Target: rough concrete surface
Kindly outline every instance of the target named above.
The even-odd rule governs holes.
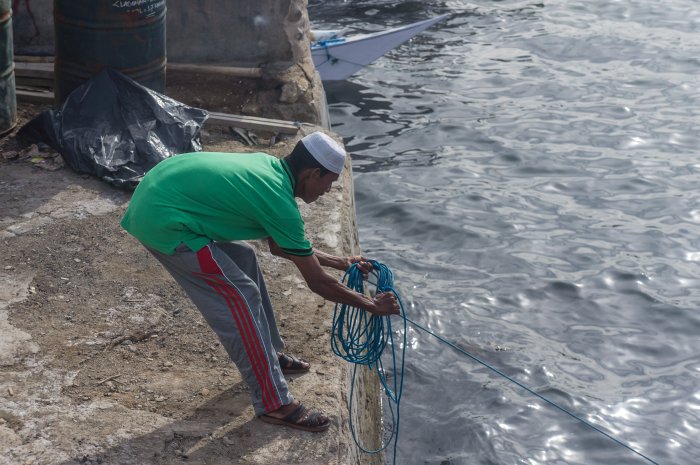
[[[260,242],[256,245],[288,351],[312,362],[312,372],[289,380],[295,397],[332,415],[334,424],[326,433],[314,434],[262,423],[255,418],[245,385],[216,338],[179,287],[148,252],[118,226],[131,194],[117,189],[93,177],[77,174],[60,164],[60,157],[27,151],[11,136],[0,140],[0,350],[0,465],[31,464],[332,464],[381,463],[379,456],[359,455],[348,431],[348,366],[332,354],[328,343],[333,305],[310,292],[292,263],[271,255]],[[351,174],[349,168],[331,192],[312,205],[301,205],[314,246],[338,255],[358,252],[354,215]],[[378,404],[376,382],[362,380],[356,421],[369,447],[377,435]],[[210,133],[203,137],[205,151],[265,151],[278,155],[287,154],[296,139],[277,141],[272,146],[261,136],[262,147],[246,147],[221,133]],[[37,108],[20,110],[20,126]]]

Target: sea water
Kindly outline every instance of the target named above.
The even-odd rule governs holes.
[[[699,464],[700,456],[700,4],[692,0],[464,1],[310,0],[309,10],[314,26],[371,32],[445,13],[451,16],[343,83],[326,86],[334,132],[341,134],[352,155],[360,238],[364,254],[392,267],[408,316],[662,465]],[[397,462],[401,464],[643,464],[649,462],[420,331],[409,329]]]

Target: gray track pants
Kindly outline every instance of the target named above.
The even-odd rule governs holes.
[[[214,242],[195,253],[183,244],[177,248],[174,255],[166,255],[148,248],[184,289],[216,334],[249,387],[256,414],[261,416],[293,401],[279,364],[277,352],[282,350],[283,343],[279,334],[269,296],[252,247],[243,242],[218,243]]]

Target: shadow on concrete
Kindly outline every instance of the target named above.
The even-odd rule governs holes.
[[[60,465],[93,464],[125,464],[161,465],[183,463],[191,465],[205,465],[251,463],[261,463],[256,458],[259,454],[266,455],[263,449],[277,437],[286,434],[281,428],[265,424],[252,417],[249,395],[242,383],[238,383],[215,397],[196,407],[193,411],[150,433],[130,439],[100,453],[76,457],[60,463]],[[277,450],[267,452],[274,453],[279,463],[305,463],[299,452],[289,451],[286,455]]]

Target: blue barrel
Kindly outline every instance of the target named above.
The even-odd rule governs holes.
[[[14,69],[12,29],[12,17],[11,0],[0,0],[0,134],[4,133],[10,130],[15,126],[17,114]]]
[[[165,0],[54,0],[55,55],[54,76],[55,103],[58,107],[74,89],[106,67],[118,70],[145,86],[163,94],[165,89],[166,49],[166,31],[165,27],[166,7]]]

